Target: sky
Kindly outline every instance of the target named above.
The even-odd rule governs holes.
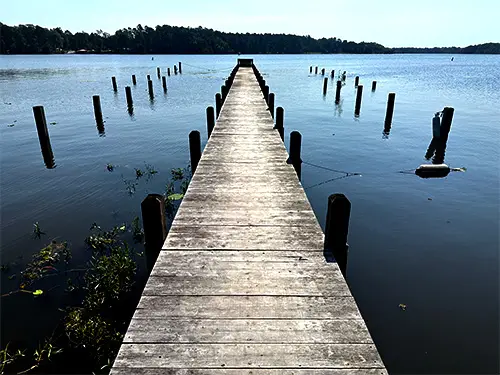
[[[118,29],[127,27],[164,25],[196,27],[200,26],[228,32],[273,33],[282,33],[311,36],[316,38],[333,37],[358,42],[376,42],[389,47],[403,47],[464,46],[489,42],[500,42],[500,0],[287,0],[117,0],[0,0],[0,21],[8,25],[33,24],[51,28],[57,27],[74,32],[82,31],[91,32],[100,29],[111,34]]]

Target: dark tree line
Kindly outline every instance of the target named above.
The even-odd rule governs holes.
[[[112,35],[99,30],[93,33],[64,31],[60,28],[48,29],[33,25],[8,26],[0,22],[0,54],[42,54],[65,53],[69,51],[100,53],[155,54],[223,54],[232,53],[259,54],[344,53],[360,54],[389,53],[500,53],[500,43],[491,43],[463,48],[387,48],[377,43],[355,42],[332,38],[315,39],[309,36],[301,36],[282,34],[226,33],[200,27],[196,28],[176,27],[165,25],[153,28],[140,26],[118,30]]]

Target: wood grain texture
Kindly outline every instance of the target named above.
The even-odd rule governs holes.
[[[240,67],[182,202],[148,280],[110,374],[175,375],[376,375],[387,374],[369,332],[337,264],[324,256],[324,236],[293,167],[287,163],[288,155],[274,124],[252,69]]]

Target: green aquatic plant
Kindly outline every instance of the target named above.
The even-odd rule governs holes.
[[[107,170],[110,172],[112,172],[114,170],[115,166],[113,164],[109,163],[106,165]]]
[[[140,170],[142,169],[134,168],[136,176],[136,179],[139,179],[144,176],[144,171]]]
[[[140,243],[143,241],[144,237],[144,232],[142,228],[140,227],[139,218],[137,215],[132,221],[132,229],[133,239],[135,243]]]
[[[42,231],[38,222],[35,222],[33,225],[33,238],[40,239],[42,235],[45,235],[46,233]]]
[[[110,231],[103,231],[95,222],[90,229],[92,232],[84,241],[85,243],[91,250],[101,252],[105,252],[105,251],[119,242],[118,236],[126,230],[126,225],[117,226],[113,227]]]
[[[18,349],[17,351],[12,351],[9,349],[10,343],[6,343],[8,344],[2,349],[0,349],[0,374],[4,374],[5,372],[5,367],[11,365],[18,360],[23,357],[25,357],[25,351],[22,351]]]

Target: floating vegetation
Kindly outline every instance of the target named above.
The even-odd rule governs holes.
[[[51,124],[49,125],[55,125],[58,123],[54,121],[49,123]]]
[[[118,236],[126,230],[126,226],[125,225],[113,227],[111,231],[103,231],[95,222],[90,229],[94,232],[84,240],[85,244],[93,251],[104,252],[112,246],[116,245],[119,241]]]
[[[34,226],[33,231],[33,238],[40,239],[42,235],[45,235],[46,233],[42,231],[38,222],[36,222],[32,225]]]
[[[406,311],[407,305],[405,304],[400,303],[398,307],[402,310],[405,311]]]
[[[152,165],[145,163],[145,167],[148,174],[149,175],[151,176],[158,173],[158,172]]]
[[[144,173],[141,169],[135,168],[134,168],[136,176],[136,179],[140,179],[144,174]]]
[[[132,229],[133,239],[135,243],[140,243],[143,241],[144,237],[144,232],[142,228],[140,227],[139,218],[137,215],[133,220],[132,223]]]
[[[112,172],[114,170],[115,166],[113,164],[109,163],[106,165],[107,170],[110,172]]]
[[[180,168],[175,168],[177,169],[171,169],[171,173],[173,181],[175,181],[182,180],[184,177],[184,170]]]
[[[24,351],[18,350],[14,352],[9,351],[9,347],[10,343],[6,343],[8,344],[4,347],[6,348],[0,350],[0,374],[4,374],[4,370],[6,366],[11,364],[13,363],[20,358],[25,357]]]
[[[8,124],[7,127],[14,127],[15,125],[13,122],[12,124]]]

